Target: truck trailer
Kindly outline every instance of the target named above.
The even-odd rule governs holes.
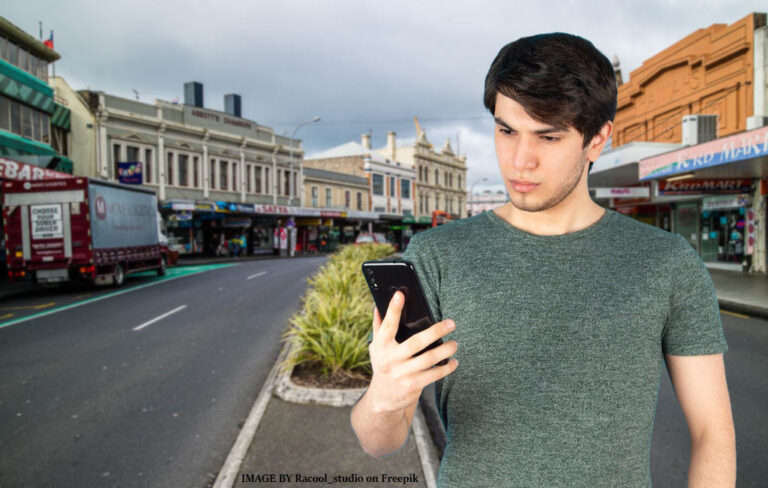
[[[3,182],[3,214],[5,222],[6,260],[10,281],[31,280],[41,284],[68,282],[88,282],[98,285],[123,285],[126,274],[155,269],[159,275],[165,275],[166,267],[171,261],[166,237],[161,227],[162,219],[158,211],[156,194],[151,190],[89,178],[72,177],[64,179],[13,181]]]

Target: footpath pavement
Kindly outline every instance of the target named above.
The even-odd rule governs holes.
[[[424,389],[408,440],[397,452],[380,460],[372,458],[361,449],[349,421],[352,404],[365,390],[347,392],[347,405],[334,406],[317,403],[321,397],[329,398],[329,391],[298,387],[289,382],[290,372],[278,372],[277,364],[289,352],[284,348],[241,431],[240,436],[214,484],[215,488],[265,485],[291,487],[323,486],[331,483],[344,487],[435,487],[440,458],[445,446],[445,435],[435,407],[433,384]],[[709,269],[722,310],[768,318],[768,277],[740,272]],[[183,259],[179,265],[196,265],[232,261],[279,259],[291,259],[271,256],[241,258]],[[283,399],[277,392],[287,389],[297,391],[302,403]],[[7,283],[0,281],[0,299],[19,290],[10,290]]]

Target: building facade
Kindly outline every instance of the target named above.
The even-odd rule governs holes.
[[[475,194],[467,193],[467,216],[477,215],[478,214],[504,205],[509,199],[508,192],[500,190],[494,193],[489,190],[485,190],[484,192]]]
[[[415,212],[417,224],[431,224],[433,210],[440,210],[448,213],[455,219],[467,217],[466,200],[466,156],[455,154],[448,139],[440,152],[434,150],[424,131],[420,131],[413,145],[397,145],[395,132],[387,133],[387,145],[376,152],[389,158],[398,160],[413,167],[416,173]]]
[[[648,60],[631,74],[630,81],[619,86],[619,102],[612,148],[602,154],[590,172],[589,185],[599,202],[637,219],[683,236],[698,252],[708,267],[766,273],[766,199],[768,195],[768,84],[768,30],[765,13],[753,13],[729,26],[718,24],[696,31]]]

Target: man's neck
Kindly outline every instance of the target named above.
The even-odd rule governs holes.
[[[550,209],[538,212],[528,212],[518,209],[510,202],[493,210],[497,215],[515,227],[529,233],[539,235],[562,235],[582,230],[596,223],[607,211],[589,199],[581,205],[570,205],[566,208],[554,207]]]

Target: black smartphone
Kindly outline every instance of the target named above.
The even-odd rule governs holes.
[[[436,322],[430,308],[414,267],[412,263],[402,260],[379,260],[375,261],[367,261],[362,264],[362,270],[377,308],[383,320],[393,295],[397,291],[401,291],[405,297],[405,301],[402,311],[396,337],[397,342],[401,343],[417,333],[428,328]],[[426,351],[443,344],[443,339],[439,339],[414,355],[419,355]],[[437,366],[447,364],[447,358],[437,362]]]

